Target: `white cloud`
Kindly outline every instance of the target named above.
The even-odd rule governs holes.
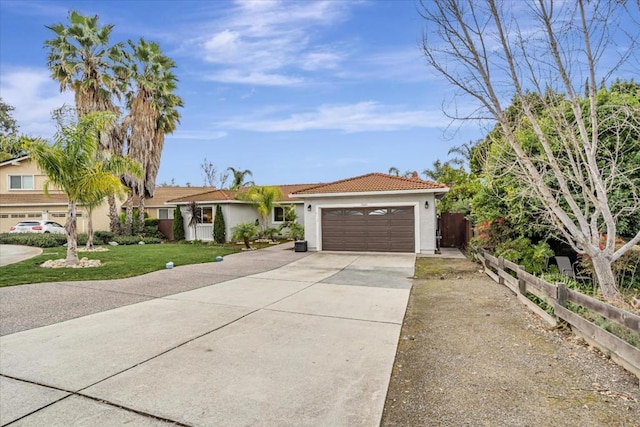
[[[259,114],[253,117],[247,116],[238,117],[218,123],[218,127],[261,132],[291,132],[313,130],[334,130],[347,132],[394,131],[416,128],[437,128],[447,126],[450,121],[439,111],[414,110],[399,106],[390,106],[371,101],[342,105],[323,105],[311,111],[290,114],[284,118],[266,114]]]
[[[190,130],[178,130],[172,134],[167,135],[167,139],[197,140],[201,140],[203,141],[219,139],[223,138],[227,136],[227,132],[217,131],[212,131]]]
[[[305,80],[301,75],[308,72],[335,69],[346,55],[343,46],[326,44],[318,44],[314,37],[318,34],[317,27],[329,26],[347,18],[348,11],[356,3],[335,1],[259,1],[238,1],[219,18],[213,21],[210,27],[204,31],[207,35],[188,41],[185,45],[197,48],[193,53],[215,67],[215,71],[206,73],[207,79],[229,83],[237,83],[261,85],[297,85]],[[216,11],[219,17],[220,12],[219,7]]]
[[[51,112],[65,104],[73,105],[74,100],[71,92],[59,93],[59,84],[51,79],[46,69],[23,68],[14,68],[4,71],[0,77],[0,95],[5,103],[16,108],[12,113],[17,122],[20,132],[35,137],[51,138],[55,132],[55,123],[51,118]]]

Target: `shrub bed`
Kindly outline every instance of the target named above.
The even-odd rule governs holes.
[[[2,233],[0,236],[0,244],[8,244],[29,246],[47,248],[62,246],[67,243],[66,235],[62,234],[11,233]],[[137,244],[141,241],[147,244],[157,244],[162,242],[162,239],[155,237],[123,236],[116,236],[110,232],[101,231],[94,233],[94,244],[106,244],[111,241],[115,241],[120,245],[130,245]],[[87,234],[79,234],[77,242],[78,246],[86,245],[87,239]]]

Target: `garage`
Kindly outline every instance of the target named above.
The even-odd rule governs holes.
[[[414,208],[410,206],[392,207],[342,208],[326,208],[321,210],[322,222],[322,235],[323,249],[333,251],[393,252],[415,252],[415,237]]]
[[[355,177],[309,187],[293,193],[289,196],[304,200],[304,230],[308,251],[401,252],[431,254],[437,252],[437,213],[436,206],[437,200],[449,190],[446,185],[420,179],[416,172],[410,177],[402,177],[379,173],[372,173]]]

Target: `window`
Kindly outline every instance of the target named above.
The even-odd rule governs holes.
[[[158,219],[173,219],[173,215],[174,211],[173,209],[165,208],[159,208],[158,211]]]
[[[32,175],[9,175],[9,190],[34,190],[34,179]]]
[[[285,218],[285,209],[282,207],[274,207],[273,214],[273,222],[275,223],[280,222],[284,222]]]
[[[51,216],[55,218],[66,218],[66,213],[52,213]]]

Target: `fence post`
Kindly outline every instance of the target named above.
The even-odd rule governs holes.
[[[504,273],[505,264],[504,263],[504,258],[500,257],[498,260],[498,276],[499,274],[498,282],[500,285],[504,285],[505,283],[505,279],[500,275],[500,271]]]
[[[526,297],[527,291],[526,282],[521,276],[521,271],[525,271],[523,266],[519,265],[518,268],[517,272],[518,286],[520,294],[525,295]]]
[[[487,254],[486,250],[483,249],[482,251],[483,259],[482,258],[483,273],[487,274],[486,273],[487,267],[487,261],[486,254]]]
[[[559,305],[566,308],[567,304],[568,296],[568,292],[565,284],[560,282],[557,286],[557,301],[558,305]]]

